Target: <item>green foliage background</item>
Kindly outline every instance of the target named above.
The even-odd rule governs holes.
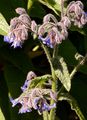
[[[22,114],[22,115],[18,114],[18,112],[19,106],[14,108],[12,108],[8,95],[11,94],[14,98],[18,97],[21,92],[20,88],[23,84],[26,78],[27,72],[33,70],[31,71],[35,71],[38,76],[41,75],[50,73],[50,71],[48,63],[42,49],[41,48],[38,40],[33,40],[32,36],[30,34],[29,39],[24,44],[22,48],[13,49],[9,44],[3,42],[3,34],[6,34],[6,31],[3,31],[1,36],[0,37],[0,120],[35,120],[35,119],[39,120],[43,119],[38,115],[36,111],[34,111],[31,113]],[[9,24],[10,19],[16,16],[15,9],[18,7],[23,7],[28,10],[28,13],[32,19],[34,19],[40,24],[44,15],[48,13],[52,13],[53,14],[59,19],[60,11],[60,0],[57,3],[57,0],[12,0],[6,1],[8,0],[4,0],[0,1],[0,14],[1,12]],[[69,31],[69,35],[68,40],[64,41],[63,42],[59,47],[59,54],[63,57],[67,64],[70,70],[71,71],[73,67],[77,64],[77,62],[74,56],[76,52],[78,52],[84,56],[86,52],[87,54],[87,24],[83,29],[71,28]],[[70,93],[77,101],[86,119],[87,119],[87,68],[87,62],[77,73],[73,79]],[[57,116],[60,116],[61,120],[75,120],[77,115],[74,111],[72,111],[68,102],[63,101],[58,103],[57,114]],[[87,8],[87,1],[85,0],[82,1],[85,6],[85,11]],[[33,48],[38,45],[39,45],[39,49],[33,52]],[[66,5],[71,1],[67,0]]]

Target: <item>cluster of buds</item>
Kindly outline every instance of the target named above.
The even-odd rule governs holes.
[[[84,11],[83,9],[84,9],[83,3],[80,1],[75,1],[77,2],[73,1],[71,2],[70,3],[67,7],[66,14],[68,18],[69,18],[71,22],[73,22],[74,25],[79,27],[79,28],[83,27],[83,24],[84,26],[87,22],[87,15]]]
[[[65,40],[68,35],[67,28],[70,27],[71,24],[69,19],[67,19],[69,18],[65,16],[63,17],[62,17],[60,22],[58,22],[54,15],[50,14],[46,15],[43,19],[43,24],[39,27],[38,31],[39,39],[45,44],[52,48],[57,44],[59,44],[63,41],[61,40]]]
[[[83,4],[81,1],[72,1],[67,7],[65,13],[62,14],[61,18],[62,19],[58,22],[56,18],[51,14],[46,15],[43,19],[43,23],[39,28],[38,32],[39,38],[43,43],[52,48],[54,48],[56,44],[59,44],[63,41],[61,40],[65,40],[67,38],[68,34],[68,30],[70,27],[72,23],[76,26],[80,28],[87,23],[87,14],[84,12],[83,7],[84,9]]]
[[[11,104],[12,102],[12,107],[13,107],[18,104],[20,104],[23,106],[19,109],[19,113],[24,113],[33,111],[32,110],[32,108],[38,111],[40,115],[41,114],[42,114],[43,111],[50,111],[51,109],[56,107],[56,103],[57,94],[50,89],[46,89],[38,88],[26,89],[29,88],[30,82],[34,77],[36,77],[35,73],[31,71],[31,72],[28,73],[27,78],[27,82],[26,80],[22,88],[23,93],[17,98],[13,100],[14,99],[10,98]],[[54,104],[50,105],[49,102],[50,99],[53,99],[55,102]]]
[[[36,27],[32,27],[36,25],[35,22],[33,21],[31,21],[31,19],[24,8],[17,8],[16,11],[17,14],[19,14],[19,17],[14,17],[16,18],[11,19],[10,24],[10,28],[9,32],[7,36],[4,36],[4,41],[10,43],[11,43],[14,48],[18,47],[22,47],[21,46],[24,42],[24,41],[28,39],[28,32],[31,32],[33,28],[33,32],[35,28]],[[35,25],[33,25],[34,23]]]
[[[24,8],[17,8],[15,12],[19,14],[19,17],[16,17],[11,20],[10,24],[10,28],[9,32],[7,36],[4,36],[4,41],[7,42],[11,43],[14,48],[21,46],[24,42],[24,41],[28,39],[28,32],[32,32],[36,34],[37,34],[38,38],[39,39],[45,44],[51,48],[53,48],[58,44],[59,44],[64,40],[67,38],[68,34],[68,30],[70,27],[72,23],[80,28],[87,23],[87,15],[84,11],[83,3],[80,1],[72,1],[67,7],[65,13],[61,14],[61,20],[58,22],[54,15],[50,14],[47,14],[43,19],[43,24],[39,26],[38,26],[34,20],[32,22],[31,20]],[[62,7],[64,7],[63,5]],[[63,10],[62,12],[64,12]]]

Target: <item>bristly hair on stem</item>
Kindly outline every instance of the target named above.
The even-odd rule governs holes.
[[[61,19],[64,15],[64,0],[61,0]]]

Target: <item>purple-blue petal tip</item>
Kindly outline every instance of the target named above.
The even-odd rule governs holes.
[[[40,39],[43,43],[44,44],[45,44],[51,48],[53,48],[53,46],[51,42],[50,43],[50,38],[48,37],[42,38],[44,37],[40,36],[37,38]]]
[[[22,49],[21,43],[16,41],[13,41],[12,45],[10,46],[16,48],[21,47]]]
[[[22,43],[16,40],[15,39],[14,35],[12,38],[7,37],[9,36],[4,36],[4,42],[11,43],[12,43],[11,48],[13,45],[14,48],[21,47],[22,47],[21,44]]]
[[[40,99],[40,97],[38,97],[34,99],[34,105],[36,106],[33,108],[37,110],[38,108],[39,110],[38,106],[38,102]]]
[[[21,113],[31,112],[32,110],[27,108],[21,107],[18,113],[21,114],[19,113],[23,114]]]
[[[9,98],[11,103],[12,103],[12,107],[13,107],[17,104],[19,103],[18,99],[15,99],[15,100],[11,97]]]
[[[21,88],[22,92],[23,90],[24,92],[29,85],[31,81],[27,80],[25,80],[25,82],[23,86]]]
[[[44,103],[43,106],[43,108],[41,109],[49,111],[50,110],[53,108],[56,108],[56,103],[52,104],[53,105],[48,105]]]
[[[4,36],[4,42],[6,42],[10,43],[10,40],[8,36]]]

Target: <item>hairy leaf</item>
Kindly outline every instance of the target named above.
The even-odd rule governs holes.
[[[58,15],[60,13],[61,9],[61,4],[60,6],[61,2],[60,4],[61,0],[56,1],[58,0],[37,0],[40,2],[44,5],[51,9]]]
[[[63,57],[56,57],[58,58],[54,60],[54,63],[56,63],[54,67],[57,66],[57,69],[55,71],[56,75],[59,79],[67,91],[70,91],[71,86],[71,82],[70,75],[68,70],[67,65],[64,60]],[[56,60],[56,61],[55,62],[55,60]]]
[[[51,78],[52,80],[52,76],[50,75],[42,75],[44,76],[34,78],[33,80],[32,78],[32,81],[29,87],[30,88],[37,87],[43,85],[45,82],[50,80]]]
[[[2,14],[0,12],[0,34],[3,35],[7,35],[9,28],[9,26]]]
[[[1,107],[0,109],[0,120],[5,120],[5,118],[2,112]]]

